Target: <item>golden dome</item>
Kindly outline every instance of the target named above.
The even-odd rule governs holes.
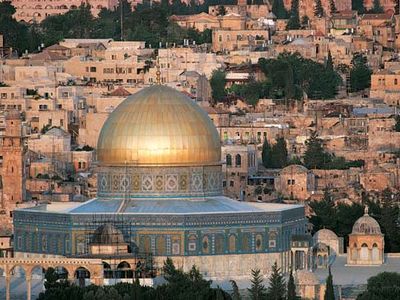
[[[97,148],[99,162],[104,165],[205,165],[219,164],[221,157],[219,135],[213,123],[204,110],[186,96],[171,88],[160,85],[155,85],[144,89],[126,99],[112,112],[103,126],[99,136]]]

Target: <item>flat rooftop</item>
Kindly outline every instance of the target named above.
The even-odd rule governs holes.
[[[279,212],[304,207],[302,205],[247,202],[243,202],[235,200],[222,196],[216,197],[208,197],[200,199],[196,198],[190,199],[191,198],[177,199],[172,198],[166,199],[156,199],[152,198],[148,199],[129,199],[125,200],[121,199],[102,199],[96,198],[83,203],[66,202],[58,203],[44,204],[29,208],[18,209],[24,211],[49,212],[58,213],[79,214],[102,213],[142,214],[175,214],[205,214],[238,213],[251,213],[274,212]]]

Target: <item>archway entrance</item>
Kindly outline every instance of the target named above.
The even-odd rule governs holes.
[[[0,299],[6,299],[6,285],[5,274],[5,270],[1,268],[0,269]]]
[[[14,266],[10,271],[10,297],[11,299],[15,298],[19,299],[23,299],[27,298],[27,289],[26,272],[24,268],[20,266]]]
[[[77,283],[80,287],[84,287],[88,285],[90,285],[90,274],[89,270],[83,267],[79,267],[75,272],[75,276],[74,277]]]
[[[125,261],[120,262],[117,267],[116,278],[121,278],[125,279],[129,278],[133,278],[133,272],[131,268],[130,264]]]
[[[54,268],[54,269],[57,274],[59,279],[67,280],[68,278],[69,273],[68,273],[67,269],[61,266],[58,266]]]

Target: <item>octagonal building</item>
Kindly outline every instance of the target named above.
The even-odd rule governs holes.
[[[14,212],[15,252],[16,257],[53,257],[58,256],[77,257],[90,255],[91,245],[102,240],[121,241],[121,247],[110,247],[106,249],[123,249],[123,255],[138,253],[150,253],[156,267],[161,267],[166,257],[171,257],[177,266],[187,270],[196,265],[207,278],[227,279],[249,277],[253,268],[260,268],[265,275],[270,272],[272,265],[276,260],[284,272],[289,270],[290,239],[292,235],[305,233],[305,214],[303,205],[293,205],[241,202],[222,196],[221,148],[219,134],[205,111],[183,94],[167,86],[155,85],[144,89],[126,99],[112,112],[102,128],[98,141],[97,198],[81,203],[62,203],[42,204],[31,208],[19,209]],[[95,231],[106,224],[112,224],[113,228],[108,228],[106,232],[118,232],[118,239],[94,239]]]

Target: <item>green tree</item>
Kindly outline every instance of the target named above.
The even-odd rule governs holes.
[[[272,11],[278,19],[286,19],[288,14],[284,6],[283,0],[273,0],[272,7]]]
[[[380,216],[377,216],[378,221],[385,236],[385,252],[392,253],[400,251],[400,235],[398,227],[399,208],[394,199],[394,193],[387,187],[382,193]]]
[[[332,51],[328,50],[328,54],[326,63],[326,67],[327,71],[332,72],[334,71],[333,59],[332,58],[331,52]]]
[[[287,286],[287,300],[297,300],[298,298],[296,294],[296,288],[292,271],[291,269]]]
[[[4,42],[7,47],[11,47],[21,53],[26,50],[32,51],[37,49],[37,46],[40,45],[40,41],[36,41],[32,42],[29,34],[30,34],[28,26],[23,23],[16,21],[14,17],[16,10],[12,5],[10,1],[2,1],[0,4],[0,34],[3,34]]]
[[[395,124],[394,129],[396,132],[400,132],[400,115],[396,115],[395,118],[396,123]]]
[[[356,300],[384,299],[400,299],[400,274],[392,272],[383,272],[379,274],[368,279],[367,290],[358,296]]]
[[[291,5],[290,13],[289,14],[289,19],[286,28],[288,30],[299,29],[300,27],[299,7],[299,0],[292,0]]]
[[[272,149],[266,138],[265,138],[263,143],[262,152],[262,162],[264,167],[267,168],[271,168],[272,166]]]
[[[45,275],[45,280],[44,285],[46,289],[50,289],[55,287],[59,285],[58,284],[57,280],[59,279],[59,275],[57,273],[54,268],[50,267],[46,270]]]
[[[373,6],[371,10],[370,9],[369,13],[376,13],[374,14],[383,13],[384,11],[384,10],[381,4],[380,0],[373,0]]]
[[[323,17],[324,13],[324,12],[321,0],[315,0],[315,2],[314,15],[319,18]]]
[[[212,97],[215,102],[219,102],[223,100],[226,96],[226,91],[225,87],[226,83],[226,74],[224,71],[218,70],[214,70],[211,77],[210,82],[211,87],[212,91]]]
[[[288,154],[286,142],[284,138],[282,137],[278,137],[276,143],[272,146],[271,157],[271,167],[274,168],[282,168],[286,166],[287,166],[288,158]]]
[[[329,274],[326,281],[326,288],[324,296],[324,300],[335,300],[334,290],[333,283],[333,278],[331,273],[331,269],[329,266]]]
[[[259,269],[256,269],[251,271],[252,275],[251,283],[251,287],[249,288],[248,289],[250,295],[250,299],[253,300],[262,300],[266,298],[267,292],[267,291],[264,285],[263,286],[263,281],[262,276]]]
[[[331,15],[337,12],[337,11],[334,0],[329,0],[330,12]]]
[[[272,267],[272,273],[269,279],[269,286],[267,292],[268,299],[275,300],[281,300],[285,299],[286,291],[286,286],[284,278],[280,270],[277,265],[276,261]]]
[[[372,71],[371,70],[368,66],[367,63],[367,58],[362,54],[358,54],[358,53],[353,56],[352,63],[352,67],[350,71],[350,80],[351,90],[354,92],[360,91],[370,87],[370,83]]]
[[[234,280],[230,280],[230,281],[232,288],[232,300],[241,300],[241,298],[240,294],[239,289],[235,281]]]
[[[364,4],[364,0],[352,0],[352,10],[356,10],[359,14],[364,14],[366,10],[365,9]]]
[[[326,164],[331,161],[331,156],[325,151],[323,147],[322,142],[318,137],[316,132],[314,131],[306,142],[306,148],[303,159],[304,159],[304,165],[309,169],[323,169]]]
[[[316,62],[309,59],[305,59],[298,53],[289,53],[285,52],[280,54],[274,59],[267,59],[261,58],[259,61],[260,68],[265,74],[270,85],[269,89],[271,98],[286,99],[294,99],[299,100],[303,98],[306,93],[310,99],[328,99],[332,98],[336,95],[338,86],[341,82],[340,77],[336,71],[327,69],[325,65]]]
[[[324,195],[323,199],[319,201],[315,200],[309,203],[309,206],[312,211],[312,213],[309,219],[312,224],[313,224],[313,228],[314,232],[324,228],[329,229],[335,231],[337,222],[335,204],[333,200],[332,196],[329,190],[325,188]]]

